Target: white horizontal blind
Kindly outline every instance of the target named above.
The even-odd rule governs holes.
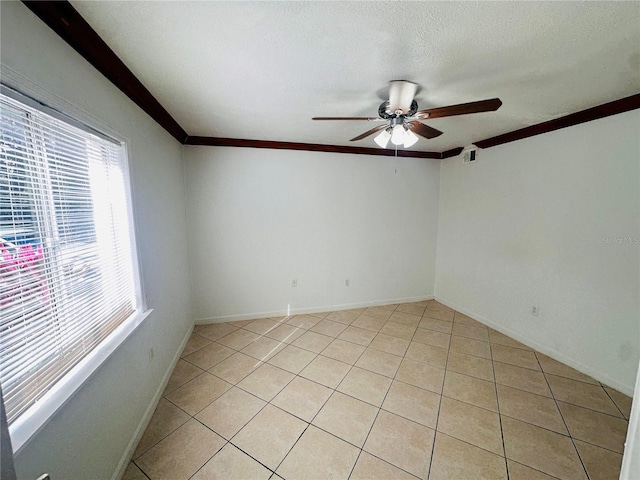
[[[38,401],[47,391],[137,308],[124,169],[125,161],[123,146],[78,128],[0,94],[0,377],[9,424]]]

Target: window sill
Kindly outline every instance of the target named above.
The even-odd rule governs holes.
[[[15,420],[9,428],[12,445],[14,453],[18,453],[46,424],[53,416],[74,394],[126,340],[150,314],[153,310],[149,309],[143,312],[137,312],[133,314],[119,326],[96,348],[90,353],[49,390],[44,396]]]

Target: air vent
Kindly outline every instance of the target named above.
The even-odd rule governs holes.
[[[467,147],[463,150],[462,155],[463,153],[463,163],[474,163],[477,161],[478,155],[478,149],[476,146],[472,145],[472,146]]]

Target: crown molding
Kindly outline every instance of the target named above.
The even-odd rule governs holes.
[[[640,94],[630,96],[590,108],[548,121],[543,122],[483,140],[473,143],[480,148],[487,148],[511,142],[565,128],[613,115],[640,108]]]
[[[66,42],[135,103],[169,133],[181,143],[188,137],[187,133],[111,49],[68,1],[33,1],[23,0],[23,4],[61,37]]]
[[[314,151],[385,156],[396,156],[395,150],[360,147],[273,141],[212,137],[190,136],[135,76],[68,1],[42,1],[22,0],[23,4],[27,7],[162,127],[182,144],[195,145],[223,146]],[[472,143],[484,149],[541,134],[640,108],[640,93],[558,118],[533,125]],[[459,155],[462,151],[462,146],[442,152],[430,152],[398,150],[397,156],[438,159],[445,159]]]
[[[296,150],[339,153],[371,155],[384,156],[396,156],[396,149],[385,149],[332,145],[274,141],[241,139],[216,137],[194,136],[188,136],[184,145],[217,146],[222,146],[275,149]],[[432,152],[405,150],[397,150],[397,157],[408,157],[438,159],[443,158],[441,152]]]

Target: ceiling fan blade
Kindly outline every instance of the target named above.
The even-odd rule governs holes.
[[[497,98],[467,103],[429,109],[417,111],[415,116],[420,117],[436,118],[484,112],[493,111],[497,110],[502,104],[501,100]]]
[[[411,131],[412,131],[416,134],[428,139],[434,138],[442,134],[443,132],[416,121],[413,122],[408,122],[407,126],[408,125]]]
[[[379,117],[313,117],[312,120],[347,120],[368,121],[378,121],[385,120]]]
[[[351,139],[350,141],[357,141],[367,137],[375,133],[385,129],[388,128],[388,124],[383,124],[385,125],[380,125],[369,130]]]
[[[403,80],[390,81],[389,96],[389,111],[393,113],[400,109],[404,115],[410,110],[412,101],[413,101],[418,85],[415,83]]]

